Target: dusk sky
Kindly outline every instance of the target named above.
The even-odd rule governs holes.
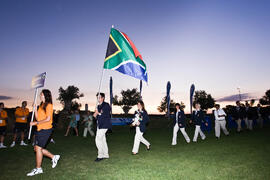
[[[154,1],[146,0],[127,1],[61,0],[16,0],[0,0],[0,99],[8,108],[20,105],[22,100],[27,100],[31,106],[34,96],[34,91],[30,87],[32,77],[46,71],[47,75],[45,88],[50,89],[53,93],[54,104],[56,109],[61,109],[61,105],[57,99],[59,86],[65,88],[69,85],[76,85],[86,95],[78,101],[84,106],[85,102],[89,104],[90,110],[94,110],[95,102],[95,95],[97,91],[107,46],[110,29],[113,24],[116,29],[124,32],[131,38],[142,55],[148,69],[149,83],[143,85],[143,97],[147,110],[151,113],[157,113],[157,107],[165,94],[167,80],[172,83],[172,98],[177,102],[183,101],[189,107],[189,87],[193,82],[198,90],[204,90],[216,99],[222,99],[221,105],[235,104],[227,98],[238,94],[238,86],[246,99],[260,98],[270,86],[269,78],[270,74],[270,1],[225,0],[171,1]],[[133,88],[139,88],[139,80],[110,70],[105,70],[102,86],[102,90],[108,97],[109,85],[109,77],[112,76],[114,81],[114,94],[119,94],[122,89]],[[112,107],[115,114],[122,111],[117,107]],[[187,113],[190,108],[186,108]]]

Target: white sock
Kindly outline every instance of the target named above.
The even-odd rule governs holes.
[[[39,167],[41,168],[36,168],[37,170],[41,170],[43,168]]]
[[[0,143],[0,146],[3,146],[3,143]]]

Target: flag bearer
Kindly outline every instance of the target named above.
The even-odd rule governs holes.
[[[111,108],[109,104],[105,102],[104,103],[105,98],[105,94],[103,93],[98,93],[97,95],[98,101],[98,105],[96,110],[93,116],[96,118],[97,118],[97,127],[96,136],[95,140],[98,151],[98,155],[95,161],[96,162],[98,162],[104,159],[108,159],[109,157],[108,148],[106,140],[106,132],[110,129],[112,128],[111,117],[111,113],[110,115],[111,109]]]
[[[43,156],[45,156],[51,159],[52,161],[52,168],[55,168],[60,158],[60,155],[55,155],[51,153],[46,149],[45,149],[51,136],[53,129],[52,123],[53,121],[53,108],[51,92],[44,88],[40,94],[40,97],[41,103],[37,111],[37,108],[34,109],[35,113],[36,121],[30,123],[30,126],[37,126],[37,131],[35,135],[35,143],[34,150],[36,153],[36,168],[34,168],[31,172],[26,175],[28,176],[32,176],[43,173],[43,170],[41,166],[42,164]]]

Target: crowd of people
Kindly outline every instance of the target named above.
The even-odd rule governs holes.
[[[53,109],[52,96],[50,91],[44,88],[40,94],[40,106],[34,105],[35,121],[29,123],[31,127],[36,127],[33,144],[36,155],[36,167],[26,175],[28,176],[32,176],[43,173],[42,164],[43,155],[49,158],[52,160],[52,168],[55,168],[60,158],[60,155],[55,155],[48,151],[46,147],[52,136],[53,132]],[[98,93],[97,96],[98,104],[94,113],[87,111],[83,117],[82,123],[84,126],[83,137],[87,137],[88,132],[91,136],[95,136],[95,141],[98,152],[95,161],[96,163],[109,158],[109,151],[106,138],[106,133],[112,129],[111,114],[111,108],[109,104],[105,102],[105,93]],[[230,114],[237,125],[237,132],[243,131],[242,122],[244,120],[246,129],[253,130],[253,125],[254,121],[257,121],[258,127],[263,128],[263,123],[265,119],[270,119],[270,115],[259,104],[254,108],[254,99],[244,105],[237,101],[235,106],[230,111],[222,109],[219,104],[216,104],[213,113],[213,117],[215,121],[215,135],[218,140],[220,136],[221,129],[225,135],[228,136],[229,132],[226,127],[227,113]],[[191,142],[188,134],[185,129],[188,123],[194,125],[195,129],[193,139],[196,143],[199,135],[203,141],[207,137],[201,129],[201,125],[205,124],[205,127],[209,125],[205,118],[205,112],[202,110],[199,102],[195,102],[194,105],[195,109],[192,113],[189,122],[184,112],[179,103],[175,103],[175,111],[173,117],[173,133],[172,144],[173,146],[177,145],[177,133],[180,130],[187,143]],[[151,143],[143,137],[150,118],[145,108],[144,102],[140,100],[137,104],[137,109],[130,125],[135,127],[136,131],[134,138],[134,142],[132,150],[132,155],[137,155],[139,151],[140,143],[145,145],[147,150],[150,150]],[[15,146],[18,134],[20,135],[20,146],[28,146],[24,141],[25,137],[25,133],[28,129],[27,120],[29,116],[29,110],[27,107],[27,102],[23,101],[21,107],[16,108],[15,117],[16,118],[14,127],[13,140],[10,147],[14,147]],[[0,103],[0,148],[7,148],[4,144],[4,139],[6,134],[6,130],[8,115],[4,108],[4,103]],[[68,136],[71,128],[74,129],[76,136],[79,136],[78,129],[79,123],[81,118],[79,110],[75,110],[70,112],[70,121],[66,131],[65,136]],[[96,136],[93,130],[94,117],[96,120]]]
[[[247,130],[252,131],[256,123],[258,128],[263,128],[264,122],[266,120],[270,121],[270,112],[268,107],[263,108],[260,103],[256,105],[258,106],[254,106],[255,100],[251,100],[250,102],[246,101],[244,105],[240,101],[236,101],[236,106],[231,106],[234,108],[228,109],[222,109],[219,104],[215,104],[215,109],[212,114],[215,124],[215,135],[218,140],[220,137],[220,131],[222,130],[225,135],[228,136],[229,132],[226,127],[227,122],[229,113],[230,117],[233,122],[234,120],[237,125],[237,133],[241,132],[244,128]],[[190,143],[190,139],[188,135],[185,130],[186,124],[187,124],[184,112],[179,103],[176,103],[175,107],[174,120],[173,137],[172,141],[172,145],[177,145],[177,132],[180,130],[185,139],[187,143]],[[197,142],[198,135],[200,135],[201,139],[204,140],[207,138],[201,129],[201,125],[204,124],[208,127],[208,123],[205,120],[205,114],[201,108],[201,104],[195,101],[195,109],[191,115],[191,120],[188,122],[195,125],[195,130],[193,140],[193,142]],[[244,126],[243,124],[244,121]]]

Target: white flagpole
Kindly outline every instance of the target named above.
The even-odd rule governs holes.
[[[34,103],[32,113],[31,122],[33,122],[35,111],[36,105],[36,101],[38,93],[38,88],[35,89]],[[28,140],[30,140],[32,128],[32,126],[30,126],[28,138]]]
[[[98,105],[98,96],[100,95],[102,80],[103,82],[104,70],[105,70],[103,67],[102,72],[99,84],[98,93],[96,105],[96,109]]]
[[[98,98],[100,94],[102,81],[103,79],[104,74],[104,70],[105,70],[103,66],[102,71],[102,72],[100,81],[98,90],[98,94],[96,104],[96,108],[97,110],[98,102]],[[112,28],[114,28],[114,25],[112,25]]]

